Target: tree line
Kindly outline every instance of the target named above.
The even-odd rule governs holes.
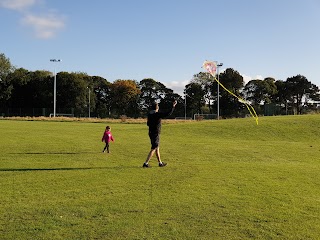
[[[109,117],[117,118],[123,116],[136,118],[145,116],[151,103],[155,101],[159,102],[160,108],[170,108],[173,100],[177,100],[178,104],[174,113],[173,117],[192,117],[195,113],[210,114],[217,114],[217,104],[218,100],[217,93],[218,85],[208,73],[201,72],[194,75],[189,83],[185,87],[183,97],[176,93],[162,83],[150,78],[143,79],[139,81],[128,79],[119,79],[111,83],[107,79],[97,76],[93,76],[80,72],[58,72],[56,76],[57,92],[56,99],[57,113],[70,113],[76,116],[89,116],[89,111],[91,116],[104,118]],[[319,88],[301,75],[290,77],[285,81],[268,77],[263,80],[252,80],[245,84],[242,76],[235,69],[228,68],[223,72],[219,74],[219,81],[227,88],[237,95],[245,99],[251,103],[259,115],[300,114],[311,111],[319,111],[318,104],[320,100]],[[0,54],[0,114],[7,116],[47,116],[53,112],[53,92],[54,76],[52,72],[43,70],[32,71],[22,68],[15,68],[4,54]],[[243,117],[248,113],[244,105],[224,90],[220,90],[220,116],[225,118],[234,117]]]

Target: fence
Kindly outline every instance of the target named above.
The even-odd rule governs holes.
[[[49,117],[53,115],[53,109],[51,108],[0,108],[0,116],[5,117],[11,117],[15,116],[24,117],[38,117],[42,116]],[[88,111],[78,110],[80,109],[68,108],[57,108],[56,111],[56,115],[65,116],[84,117],[88,117],[89,115]],[[92,117],[96,117],[95,115],[91,113],[90,116]]]
[[[217,119],[217,114],[194,114],[194,120],[208,120]]]

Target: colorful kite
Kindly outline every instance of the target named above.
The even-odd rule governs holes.
[[[258,124],[258,117],[254,109],[250,104],[249,102],[236,95],[229,90],[222,84],[219,82],[215,76],[216,74],[217,65],[216,62],[205,61],[203,64],[203,68],[207,70],[213,77],[215,81],[217,81],[218,84],[230,94],[238,99],[238,101],[244,104],[246,104],[245,105],[249,111],[250,115],[255,119],[257,126]]]

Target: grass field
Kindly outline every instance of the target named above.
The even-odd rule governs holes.
[[[161,147],[162,160],[169,164],[166,168],[158,168],[154,157],[151,162],[152,168],[143,170],[142,166],[150,147],[146,125],[140,124],[110,123],[115,140],[111,145],[111,154],[100,153],[104,146],[100,139],[107,123],[34,121],[0,120],[0,239],[320,239],[320,114],[299,116],[261,117],[257,127],[253,119],[237,119],[214,121],[167,123],[162,126]]]

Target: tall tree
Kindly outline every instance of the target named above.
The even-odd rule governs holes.
[[[190,82],[192,83],[186,85],[185,87],[186,107],[188,112],[192,114],[198,113],[202,113],[201,109],[204,104],[205,104],[205,100],[204,97],[205,93],[202,87],[199,83],[194,82]]]
[[[30,73],[27,69],[20,68],[13,71],[15,72],[9,73],[6,77],[6,81],[8,85],[8,89],[12,89],[10,93],[10,98],[9,98],[7,103],[8,107],[17,108],[21,108],[32,107],[32,94],[29,90],[29,86],[28,85],[31,79],[30,77]]]
[[[101,77],[97,76],[94,76],[90,79],[92,79],[92,88],[91,86],[89,87],[93,89],[95,101],[95,106],[94,111],[95,109],[95,115],[99,117],[106,117],[110,115],[111,105],[111,99],[110,95],[111,87],[111,83],[109,82],[105,79]]]
[[[272,102],[279,105],[283,109],[284,109],[286,115],[288,112],[288,105],[290,101],[290,95],[288,89],[288,85],[286,81],[281,80],[277,80],[275,83],[277,90],[277,91],[272,98],[273,99]]]
[[[277,90],[277,87],[273,78],[266,78],[263,80],[252,80],[247,83],[244,88],[244,92],[247,100],[251,101],[253,105],[259,105],[263,103],[269,103],[272,101],[272,97],[276,94]]]
[[[180,96],[173,91],[173,90],[166,87],[165,85],[161,84],[161,89],[163,94],[161,98],[161,100],[159,104],[159,107],[163,109],[170,109],[172,106],[173,101],[177,100],[178,101]],[[177,114],[177,112],[176,110],[174,114]]]
[[[7,102],[11,95],[12,88],[12,84],[11,84],[9,79],[6,79],[8,75],[14,71],[15,69],[11,63],[9,58],[8,58],[2,53],[0,53],[0,108],[1,106],[3,107],[7,105]]]
[[[11,84],[9,79],[6,79],[8,75],[14,71],[15,69],[11,63],[9,58],[8,58],[4,55],[6,54],[0,53],[0,106],[4,106],[7,105],[7,100],[10,98],[13,85]]]
[[[147,111],[147,110],[151,104],[155,101],[160,101],[161,97],[159,94],[161,87],[159,83],[153,79],[149,78],[147,78],[140,81],[139,86],[141,91],[139,101],[140,106],[143,111]]]
[[[306,93],[306,102],[305,106],[309,107],[308,108],[308,110],[319,110],[319,108],[317,108],[317,106],[320,102],[320,94],[319,87],[314,84],[311,84],[311,86],[310,93]]]
[[[85,114],[87,112],[88,102],[88,90],[87,88],[88,84],[86,80],[87,74],[83,73],[77,73],[59,72],[56,77],[57,81],[57,109],[62,108],[66,108],[70,109],[73,108],[79,110],[81,115],[81,113]],[[61,110],[64,111],[66,110]]]
[[[112,112],[117,115],[139,115],[138,111],[138,99],[141,92],[140,90],[137,82],[133,80],[116,80],[111,86]]]
[[[291,77],[287,78],[287,82],[288,90],[292,99],[293,99],[293,103],[292,103],[295,107],[296,109],[298,114],[301,114],[302,106],[302,101],[303,97],[314,93],[315,89],[312,88],[313,85],[308,81],[306,77],[301,75]]]
[[[238,101],[238,99],[233,96],[226,91],[220,88],[220,111],[221,111],[220,115],[228,117],[232,116],[237,117],[242,114],[243,110],[246,107]],[[236,95],[242,97],[242,95],[240,91],[243,87],[244,83],[243,78],[237,71],[231,68],[227,68],[224,72],[220,74],[219,79],[219,80],[225,87]]]
[[[34,72],[29,72],[30,81],[27,85],[27,90],[30,94],[31,99],[30,100],[32,109],[33,108],[47,108],[51,107],[50,103],[52,102],[53,96],[53,88],[51,82],[51,73],[48,71],[36,71]]]
[[[8,74],[12,73],[15,69],[13,65],[11,64],[10,59],[5,56],[5,54],[1,53],[0,54],[0,82],[4,80]]]
[[[216,102],[217,97],[215,93],[216,93],[216,89],[217,83],[211,75],[207,73],[201,72],[199,73],[194,75],[192,80],[190,81],[196,83],[201,86],[202,91],[204,95],[203,94],[203,99],[206,105],[207,103],[211,114],[213,111],[213,107],[215,100]]]

